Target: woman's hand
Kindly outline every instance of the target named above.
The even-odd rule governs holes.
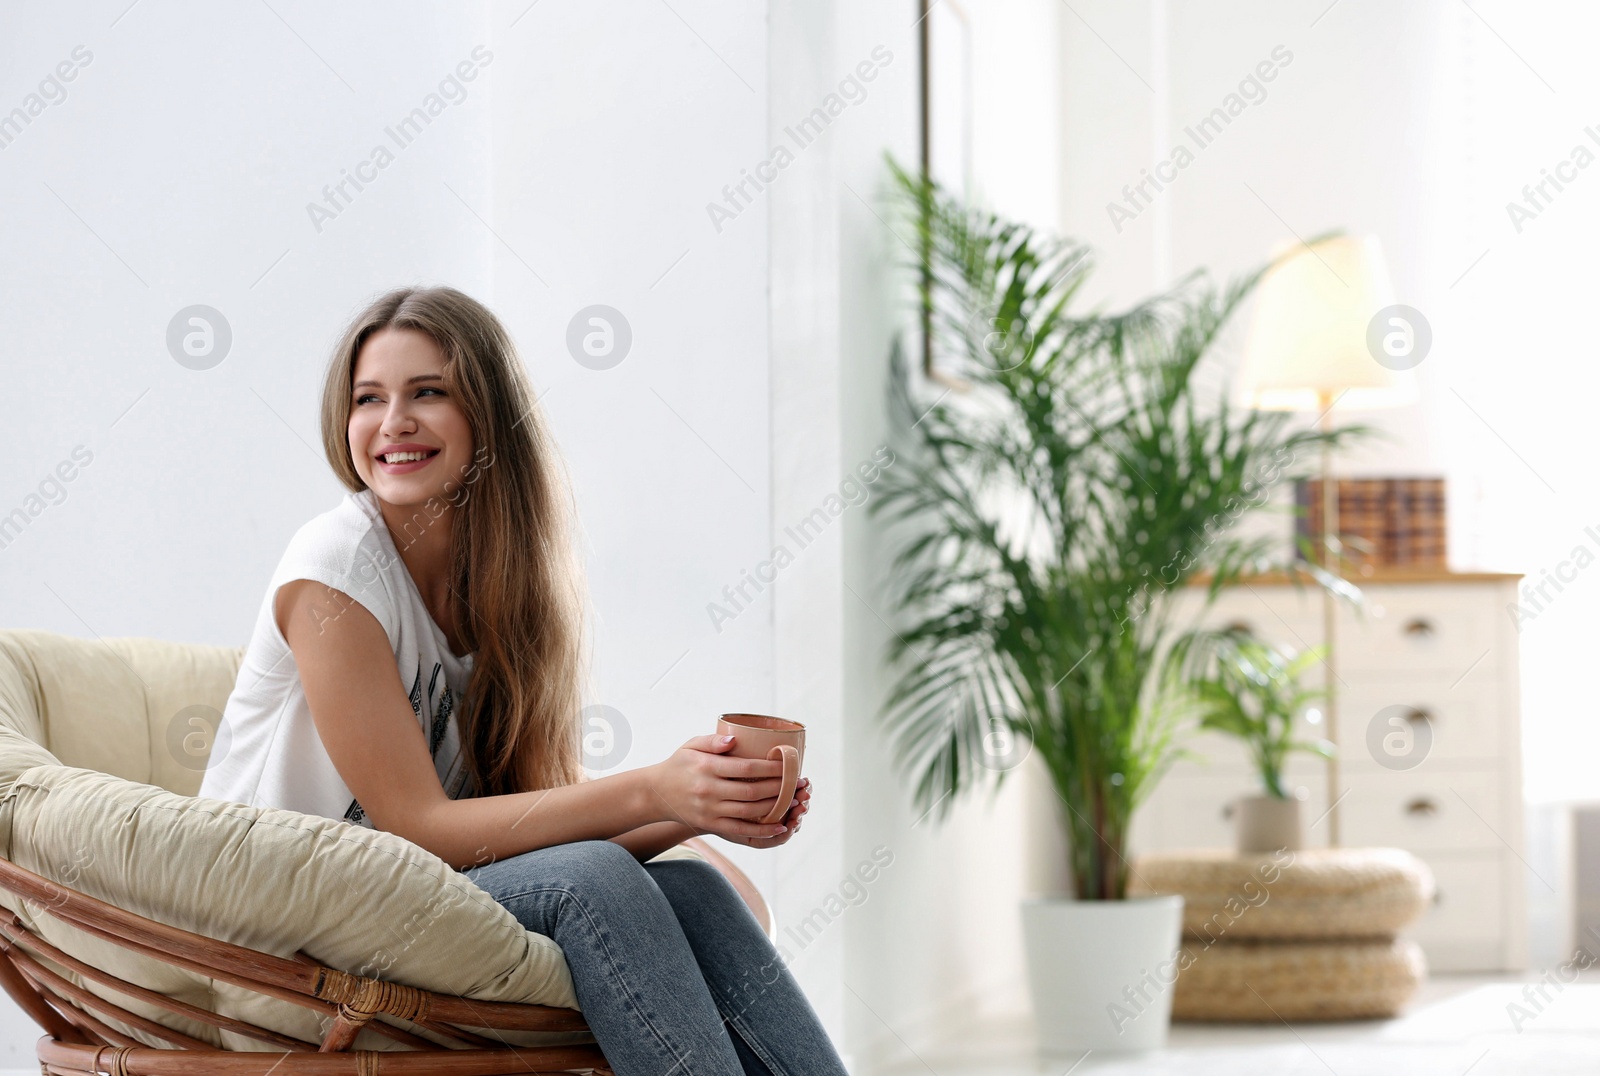
[[[785,844],[799,829],[803,818],[809,809],[809,802],[811,798],[811,779],[803,776],[798,782],[796,795],[792,801],[790,809],[782,821],[789,829],[772,837],[754,837],[750,838],[724,835],[724,840],[757,848],[770,848]]]
[[[735,745],[735,738],[706,735],[692,738],[665,760],[648,768],[646,779],[660,806],[667,812],[662,818],[682,823],[700,834],[713,834],[731,840],[787,837],[783,822],[768,825],[759,821],[770,812],[781,787],[782,762],[778,760],[737,758],[725,755]]]

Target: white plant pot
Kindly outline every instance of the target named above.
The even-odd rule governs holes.
[[[1183,906],[1182,896],[1167,895],[1114,901],[1035,899],[1022,901],[1024,940],[1040,1050],[1046,1053],[1069,1053],[1153,1050],[1165,1045],[1169,1025],[1173,992],[1179,966],[1178,952]]]

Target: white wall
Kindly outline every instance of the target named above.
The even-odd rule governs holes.
[[[761,194],[771,250],[770,309],[771,384],[770,409],[773,485],[768,571],[774,689],[774,713],[791,714],[808,725],[807,765],[815,796],[806,829],[779,863],[772,888],[779,952],[802,983],[847,1060],[850,1056],[843,971],[845,936],[838,922],[848,910],[839,896],[850,789],[844,766],[848,729],[841,691],[842,601],[840,586],[842,513],[855,511],[838,498],[842,466],[840,455],[839,242],[836,221],[835,161],[841,133],[884,107],[881,82],[860,83],[867,96],[847,105],[839,98],[825,128],[796,129],[839,86],[834,57],[834,6],[768,4],[771,82],[765,145],[756,159],[771,160],[771,182]],[[831,496],[838,518],[824,507]]]

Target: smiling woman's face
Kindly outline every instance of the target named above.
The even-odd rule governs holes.
[[[417,330],[384,328],[367,338],[355,363],[348,430],[349,447],[356,470],[380,500],[398,506],[421,506],[434,497],[449,503],[446,481],[458,488],[469,467],[474,447],[468,419],[444,384],[444,354],[430,336]],[[419,453],[425,458],[403,462],[386,462],[389,453]]]

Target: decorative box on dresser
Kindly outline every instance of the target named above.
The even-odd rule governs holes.
[[[1390,568],[1354,580],[1364,595],[1365,610],[1338,602],[1336,640],[1340,845],[1402,847],[1427,862],[1439,888],[1433,908],[1407,933],[1421,945],[1434,971],[1517,970],[1526,967],[1525,864],[1523,860],[1518,637],[1510,611],[1521,575]],[[1176,763],[1136,815],[1130,842],[1134,852],[1233,845],[1231,801],[1260,789],[1243,744],[1219,734],[1201,733],[1189,743],[1197,757]],[[1322,594],[1315,584],[1264,574],[1223,592],[1199,622],[1211,627],[1242,625],[1263,640],[1294,653],[1323,641]],[[1308,848],[1329,845],[1328,766],[1320,757],[1296,753],[1286,767],[1288,781],[1303,796]],[[1178,596],[1180,623],[1192,624],[1203,606],[1203,589],[1196,585]],[[1306,677],[1307,686],[1322,686],[1321,668]]]

